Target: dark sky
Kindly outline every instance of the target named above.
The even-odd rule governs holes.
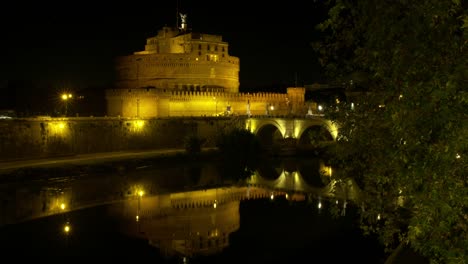
[[[77,90],[89,87],[107,87],[112,85],[113,77],[113,61],[116,56],[131,54],[135,51],[143,50],[147,38],[156,35],[158,30],[165,25],[171,26],[176,24],[177,5],[182,13],[188,13],[188,25],[196,32],[222,35],[224,41],[229,42],[230,54],[240,58],[240,72],[241,92],[275,84],[283,84],[288,86],[308,84],[321,80],[321,75],[316,56],[310,46],[310,41],[318,37],[314,26],[325,17],[326,13],[319,5],[321,1],[195,1],[172,0],[148,2],[144,1],[102,2],[62,1],[50,3],[41,1],[13,3],[2,7],[0,17],[0,26],[2,34],[1,47],[4,54],[0,64],[2,87],[6,81],[25,81],[38,89],[59,90],[68,89]]]

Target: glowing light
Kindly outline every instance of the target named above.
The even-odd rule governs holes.
[[[460,159],[461,158],[460,154],[457,153],[456,155],[456,159]]]
[[[133,122],[133,130],[137,132],[142,131],[145,125],[145,121],[143,120],[137,120]]]
[[[143,190],[139,190],[138,193],[138,194],[141,198],[144,194],[144,191]]]
[[[272,194],[271,193],[270,199],[273,200],[274,199],[274,195]]]
[[[213,208],[215,208],[216,210],[217,206],[217,201],[215,200],[213,204]]]
[[[318,209],[321,209],[322,205],[320,201],[318,203]]]
[[[63,211],[65,209],[66,205],[63,203],[61,203],[60,207]]]
[[[381,215],[379,214],[378,213],[377,220],[380,220],[381,219]]]
[[[336,204],[338,204],[338,200],[336,200]]]
[[[289,197],[288,194],[285,195],[286,199],[290,198]]]
[[[71,228],[69,224],[67,223],[64,227],[64,231],[67,235],[71,230]]]
[[[352,101],[351,106],[351,110],[354,110],[354,103]]]
[[[323,107],[320,105],[318,105],[318,110],[321,111],[323,110]]]
[[[60,135],[65,136],[67,133],[66,126],[65,122],[52,122],[50,123],[49,124],[51,133],[58,135]]]
[[[138,223],[139,219],[139,215],[136,215],[136,220]]]
[[[74,96],[70,93],[65,93],[61,95],[61,99],[65,101],[72,98]]]

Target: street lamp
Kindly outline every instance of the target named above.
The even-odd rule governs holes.
[[[61,95],[61,99],[64,101],[65,105],[65,116],[67,116],[68,110],[68,101],[72,99],[73,95],[70,93],[65,93]]]

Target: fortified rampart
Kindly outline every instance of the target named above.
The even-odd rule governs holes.
[[[114,89],[106,91],[107,107],[107,114],[111,116],[134,117],[154,117],[187,116],[210,116],[233,115],[305,115],[307,112],[304,100],[305,89],[300,87],[291,87],[287,89],[287,93],[238,93],[203,91],[178,91],[166,89],[145,88],[143,89]]]
[[[183,148],[185,137],[195,135],[206,140],[206,147],[214,146],[216,138],[220,131],[245,124],[240,119],[222,118],[122,118],[99,117],[101,118],[32,118],[5,120],[0,121],[0,160],[6,160],[51,157],[57,156],[115,151],[167,148]]]

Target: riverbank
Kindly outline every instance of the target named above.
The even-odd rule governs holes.
[[[58,175],[66,171],[68,175],[73,174],[86,174],[94,172],[110,172],[122,170],[126,168],[132,168],[136,169],[148,166],[151,164],[158,164],[158,166],[169,166],[183,162],[197,162],[214,159],[219,156],[217,148],[203,148],[200,153],[194,154],[187,153],[185,149],[163,149],[144,151],[109,152],[78,155],[43,159],[34,159],[20,160],[5,162],[0,162],[0,180],[20,180],[28,176],[33,175],[37,177]]]

